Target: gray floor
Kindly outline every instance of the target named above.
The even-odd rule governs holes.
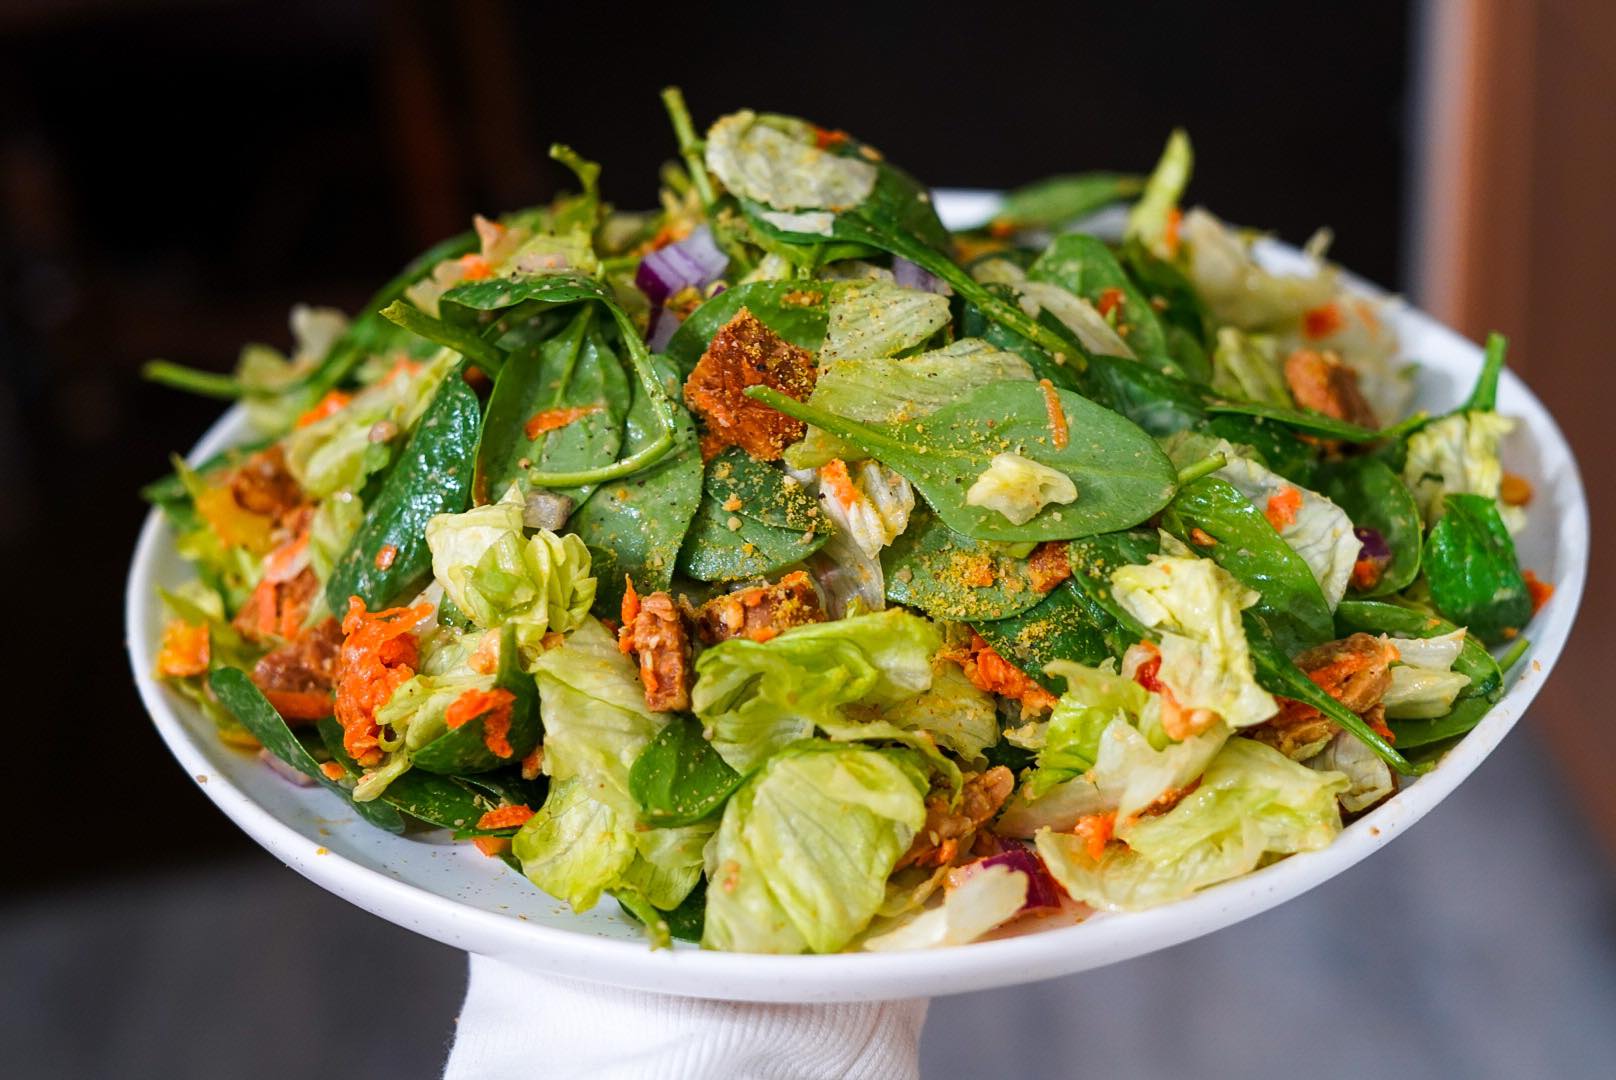
[[[1607,1077],[1616,1058],[1616,889],[1533,743],[1519,734],[1431,817],[1383,853],[1295,902],[1211,937],[1109,969],[1028,987],[934,1002],[922,1048],[927,1077],[1319,1077]],[[461,955],[380,922],[306,884],[267,858],[202,872],[8,904],[0,921],[0,1059],[9,1078],[324,1078],[432,1078],[440,1066],[465,976]]]

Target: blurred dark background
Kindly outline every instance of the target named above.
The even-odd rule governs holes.
[[[1589,452],[1611,381],[1589,340],[1611,272],[1586,256],[1616,242],[1601,196],[1616,179],[1610,137],[1616,33],[1602,3],[1146,4],[702,4],[647,12],[595,3],[0,1],[0,557],[14,572],[4,642],[14,750],[6,779],[11,819],[0,1058],[38,1076],[432,1076],[464,979],[458,955],[371,918],[292,878],[227,822],[175,766],[139,707],[122,646],[122,579],[144,509],[133,493],[198,438],[220,405],[142,384],[137,368],[153,356],[226,371],[246,340],[288,346],[287,309],[297,300],[352,307],[414,252],[485,214],[546,199],[566,180],[544,153],[557,139],[602,162],[606,197],[627,208],[649,204],[673,144],[656,91],[680,83],[699,124],[742,105],[799,114],[855,133],[934,186],[1005,187],[1063,170],[1150,168],[1170,127],[1187,126],[1198,151],[1191,200],[1299,244],[1320,224],[1335,229],[1334,256],[1368,278],[1422,298],[1422,284],[1472,337],[1494,324],[1517,335],[1516,361]],[[986,1075],[995,1059],[959,1049],[1006,1040],[1013,1018],[1046,1025],[1113,1073],[1293,1075],[1287,1060],[1329,1077],[1397,1059],[1406,1076],[1579,1074],[1588,1010],[1549,1010],[1563,996],[1613,1003],[1609,880],[1581,809],[1616,824],[1607,711],[1560,678],[1533,717],[1557,737],[1546,754],[1525,730],[1421,830],[1334,885],[1234,931],[1095,976],[936,1004],[925,1059],[935,1075]],[[1290,1010],[1238,1040],[1150,1043],[1139,1021],[1167,1001],[1242,1024],[1258,998]],[[337,953],[367,957],[369,987],[410,987],[379,1030],[355,1032],[325,1006],[353,977]],[[1533,901],[1532,873],[1557,882],[1556,942],[1519,936],[1508,912]],[[1500,168],[1438,171],[1454,109]],[[1463,202],[1458,228],[1501,240],[1457,256],[1432,244],[1428,218]],[[1499,828],[1546,865],[1492,877]],[[1338,1025],[1367,998],[1385,1053]],[[1054,1059],[1016,1049],[1002,1071],[1055,1076]],[[1594,163],[1563,190],[1538,153]],[[1525,230],[1530,192],[1551,192],[1550,229]],[[1551,287],[1536,267],[1562,267],[1582,243],[1575,287]],[[1398,1011],[1437,1001],[1470,1001],[1469,1019]],[[1590,636],[1567,665],[1608,661],[1609,639]],[[1084,995],[1110,1003],[1078,1024],[1065,1011]],[[1411,980],[1391,973],[1429,955],[1435,967]],[[69,1035],[89,1015],[99,1024],[94,1040]],[[1452,73],[1453,55],[1494,66]],[[63,807],[71,828],[40,827]],[[1477,316],[1477,296],[1504,297]]]

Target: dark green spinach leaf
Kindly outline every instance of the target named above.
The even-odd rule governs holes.
[[[1493,499],[1471,494],[1448,494],[1443,499],[1443,514],[1431,528],[1425,547],[1423,563],[1434,606],[1445,617],[1464,627],[1490,645],[1511,639],[1532,617],[1531,599],[1518,564],[1515,547]]]
[[[1012,556],[1001,543],[977,540],[950,530],[935,514],[916,508],[904,532],[880,552],[887,600],[920,609],[936,620],[995,620],[1017,615],[1042,601],[1045,595],[1034,590],[1026,559]]]
[[[486,746],[484,716],[480,715],[454,729],[446,731],[436,739],[415,751],[412,759],[414,767],[432,773],[460,776],[491,771],[521,760],[535,748],[542,732],[536,685],[533,676],[524,672],[514,625],[508,624],[501,629],[500,654],[494,688],[506,690],[514,695],[506,738],[514,752],[508,757],[498,756]]]
[[[1418,574],[1421,560],[1423,524],[1417,504],[1399,476],[1383,462],[1373,457],[1359,457],[1324,463],[1320,468],[1318,491],[1342,508],[1357,527],[1375,529],[1385,541],[1391,553],[1391,561],[1383,569],[1377,583],[1369,589],[1358,591],[1361,596],[1381,596],[1399,592],[1412,583]]]
[[[629,772],[629,789],[640,808],[642,821],[656,827],[690,826],[715,814],[744,778],[722,759],[703,735],[702,723],[690,714],[681,714],[670,721],[640,753]]]

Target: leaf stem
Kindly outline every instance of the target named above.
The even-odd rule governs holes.
[[[1461,407],[1460,412],[1481,411],[1495,411],[1498,387],[1505,362],[1508,340],[1504,335],[1492,331],[1486,341],[1484,363],[1477,382],[1465,404]]]
[[[1507,675],[1510,671],[1521,659],[1530,646],[1530,642],[1525,636],[1518,636],[1510,647],[1497,661],[1501,673]]]
[[[202,396],[226,400],[235,400],[245,395],[245,387],[234,377],[187,367],[164,360],[153,360],[142,366],[142,377],[149,381]]]
[[[716,202],[717,197],[703,159],[704,145],[695,133],[691,118],[680,88],[676,86],[670,86],[663,89],[661,97],[676,136],[680,155],[684,160],[692,182],[700,195],[704,208],[710,212]]]
[[[851,440],[867,451],[875,447],[912,453],[925,453],[922,448],[912,447],[895,438],[868,425],[845,418],[797,400],[773,388],[765,386],[752,386],[743,391],[747,396],[781,413],[814,425],[834,434]]]
[[[383,318],[427,340],[458,352],[474,365],[492,377],[497,375],[504,362],[503,352],[474,334],[448,324],[423,312],[402,300],[395,300],[379,312]]]
[[[1178,474],[1178,486],[1181,488],[1201,478],[1216,472],[1224,467],[1227,463],[1226,455],[1218,452],[1198,461],[1194,462],[1180,470]]]

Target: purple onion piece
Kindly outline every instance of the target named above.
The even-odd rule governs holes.
[[[636,272],[635,284],[651,301],[654,306],[659,306],[686,288],[704,289],[723,274],[728,264],[728,257],[718,249],[707,226],[695,228],[688,237],[652,252],[643,258]]]
[[[278,757],[266,749],[260,749],[258,757],[272,771],[283,779],[297,787],[306,788],[315,786],[316,780],[287,764]]]
[[[946,282],[912,262],[900,256],[894,256],[892,266],[895,283],[903,287],[934,293],[945,296],[952,295],[952,290]]]
[[[1376,562],[1391,562],[1392,552],[1382,534],[1376,529],[1369,527],[1356,527],[1353,532],[1362,544],[1360,558],[1366,558]]]
[[[658,307],[652,315],[647,334],[647,346],[652,352],[659,353],[663,352],[674,333],[682,323],[677,315],[665,307]]]
[[[997,865],[1024,873],[1028,879],[1027,898],[1020,912],[1060,907],[1060,896],[1057,887],[1038,855],[1025,847],[1015,845],[998,854],[980,860],[975,864],[984,868]]]

